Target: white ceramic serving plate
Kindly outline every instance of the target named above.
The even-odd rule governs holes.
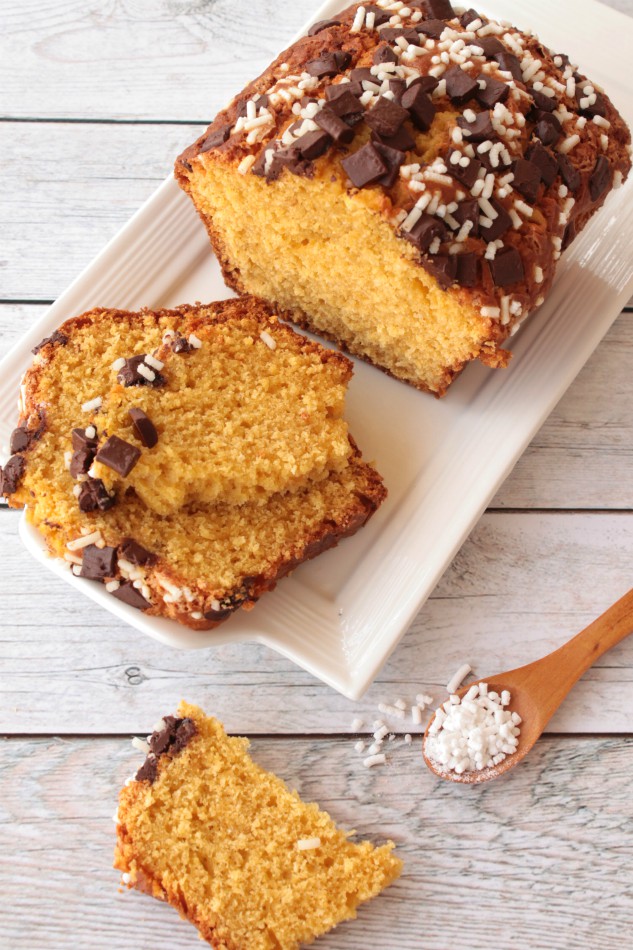
[[[31,554],[83,594],[143,632],[173,647],[197,648],[237,641],[255,641],[268,645],[352,699],[359,698],[389,656],[503,480],[633,293],[633,180],[621,189],[613,195],[561,261],[555,285],[545,305],[528,320],[512,340],[513,360],[506,371],[492,371],[476,364],[469,367],[441,401],[420,393],[357,361],[348,399],[347,415],[351,430],[367,458],[375,461],[389,489],[389,498],[364,530],[332,551],[301,567],[248,613],[241,611],[215,632],[193,632],[167,620],[148,617],[110,597],[101,585],[74,578],[64,563],[48,556],[39,535],[22,518],[20,535]],[[189,200],[170,177],[0,364],[0,444],[6,445],[15,421],[16,396],[22,374],[31,361],[31,348],[66,319],[96,305],[135,309],[145,305],[153,308],[229,296],[201,224]],[[533,30],[551,47],[568,53],[591,78],[604,85],[629,123],[633,125],[633,99],[628,62],[633,42],[633,21],[591,0],[492,0],[476,8]],[[312,21],[331,16],[346,4],[333,0],[316,11]]]

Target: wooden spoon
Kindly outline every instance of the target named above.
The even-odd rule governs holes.
[[[435,718],[435,714],[428,725],[423,738],[423,754],[427,766],[440,777],[457,783],[475,784],[491,780],[515,767],[527,754],[541,735],[550,719],[579,678],[594,664],[597,659],[633,632],[633,591],[632,589],[592,623],[560,648],[541,659],[519,668],[477,681],[487,683],[490,691],[510,690],[511,695],[510,710],[519,714],[522,720],[518,746],[515,752],[507,756],[500,764],[478,771],[473,770],[458,774],[451,770],[445,770],[427,757],[426,749],[429,729]],[[457,691],[460,698],[471,688],[472,683]]]

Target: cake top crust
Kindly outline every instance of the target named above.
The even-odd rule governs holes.
[[[620,185],[630,171],[630,133],[603,89],[586,79],[566,55],[551,52],[533,34],[481,16],[476,10],[457,10],[446,0],[417,0],[407,3],[379,0],[374,4],[355,4],[329,20],[317,23],[218,115],[205,134],[178,159],[177,174],[186,178],[196,164],[214,160],[235,163],[240,173],[259,176],[272,185],[283,174],[340,177],[354,197],[386,217],[400,238],[414,248],[418,261],[444,287],[475,306],[483,317],[509,328],[543,301],[562,253],[611,189]]]

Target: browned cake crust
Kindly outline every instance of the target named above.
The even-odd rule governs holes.
[[[508,356],[500,347],[515,325],[544,301],[553,280],[559,258],[613,188],[625,181],[630,169],[630,131],[605,93],[579,73],[566,56],[549,51],[534,35],[491,21],[471,10],[458,16],[447,0],[413,0],[401,16],[384,3],[351,6],[331,20],[311,27],[310,33],[281,54],[263,74],[247,86],[176,163],[176,179],[186,192],[208,162],[238,169],[242,174],[263,176],[272,186],[284,175],[341,179],[349,194],[372,204],[423,267],[449,296],[488,322],[487,339],[477,356],[491,365],[504,365]],[[229,286],[244,292],[240,270],[211,216],[198,207]],[[288,314],[294,321],[314,329],[310,314],[295,308]],[[446,386],[461,366],[446,367]]]
[[[267,306],[254,298],[245,297],[204,306],[183,306],[173,310],[130,312],[98,309],[69,320],[37,347],[34,362],[22,381],[18,426],[11,437],[12,456],[0,472],[0,490],[13,508],[27,507],[28,518],[44,536],[52,553],[67,560],[75,574],[113,586],[112,595],[149,614],[169,617],[194,629],[214,629],[240,607],[251,609],[260,596],[296,567],[356,532],[384,500],[386,492],[379,474],[364,461],[350,436],[351,452],[346,468],[313,486],[291,493],[277,492],[265,505],[224,503],[191,505],[163,517],[148,509],[133,490],[118,489],[112,497],[97,484],[89,505],[83,506],[77,489],[97,480],[68,470],[72,427],[95,423],[99,447],[108,434],[99,430],[98,416],[81,410],[83,376],[92,379],[113,375],[111,365],[96,367],[91,347],[97,338],[154,340],[158,345],[164,333],[176,331],[186,339],[197,331],[202,337],[209,326],[247,318],[279,341],[289,334],[293,342],[324,359],[344,360],[343,370],[348,373],[347,358],[299,336],[288,326],[280,324]],[[73,545],[82,535],[99,535],[86,549]],[[73,358],[63,364],[63,385],[60,381],[62,354],[75,350]],[[204,419],[200,420],[200,437],[204,438]],[[250,569],[240,571],[246,556]],[[244,555],[251,545],[257,553]]]

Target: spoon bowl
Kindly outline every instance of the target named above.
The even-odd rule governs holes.
[[[459,773],[444,767],[427,756],[427,743],[430,728],[435,719],[435,713],[427,726],[423,740],[423,757],[428,767],[441,778],[461,784],[479,784],[496,778],[515,767],[531,750],[553,715],[577,681],[602,655],[633,632],[633,590],[631,590],[582,631],[557,650],[534,662],[507,672],[480,679],[477,683],[486,682],[490,690],[499,693],[507,689],[512,697],[508,709],[521,717],[517,749],[498,764],[487,768]],[[475,682],[457,690],[457,695],[462,698]]]

